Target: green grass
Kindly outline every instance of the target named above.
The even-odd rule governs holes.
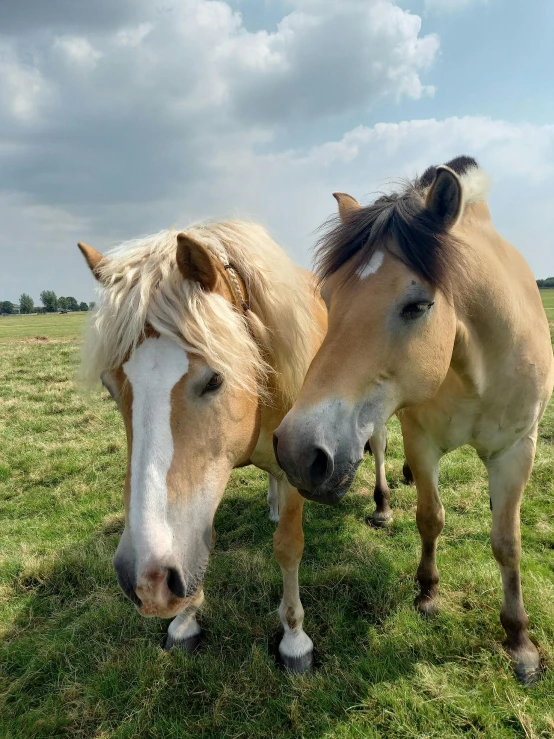
[[[28,339],[40,340],[45,338],[56,339],[63,339],[69,341],[75,341],[81,336],[85,319],[87,314],[83,312],[59,314],[16,315],[0,317],[0,343],[7,343],[14,341]]]
[[[122,527],[122,490],[126,453],[123,429],[114,403],[100,390],[87,399],[77,394],[73,383],[82,315],[0,318],[0,737],[95,737],[99,739],[167,737],[441,737],[550,737],[554,735],[554,406],[542,423],[536,465],[522,509],[524,595],[534,638],[540,646],[547,672],[532,691],[517,685],[502,646],[503,633],[499,621],[500,577],[489,547],[490,512],[484,470],[472,451],[464,448],[446,457],[441,468],[441,491],[447,523],[440,541],[441,611],[437,619],[421,620],[412,608],[419,543],[415,522],[415,490],[401,484],[402,448],[398,422],[391,423],[387,469],[396,519],[389,532],[369,529],[363,521],[372,508],[373,466],[369,457],[362,466],[353,492],[336,508],[307,504],[305,518],[306,549],[300,576],[306,629],[315,642],[317,669],[309,676],[290,676],[275,666],[274,655],[280,632],[277,610],[281,591],[281,576],[272,554],[272,526],[265,511],[266,476],[252,468],[235,471],[216,517],[217,542],[206,579],[206,606],[200,620],[207,636],[202,651],[193,657],[160,649],[168,622],[142,619],[119,591],[111,562]],[[553,321],[554,293],[544,295]],[[32,341],[35,336],[48,336],[52,341]]]
[[[541,290],[541,295],[547,316],[550,323],[554,323],[554,289],[549,289],[547,290]]]

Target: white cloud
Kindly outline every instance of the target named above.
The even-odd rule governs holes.
[[[360,199],[393,178],[410,175],[464,152],[481,158],[498,184],[492,195],[496,225],[526,253],[538,273],[554,272],[554,250],[541,257],[541,228],[553,230],[548,214],[554,209],[545,201],[554,190],[552,128],[470,117],[359,126],[334,139],[328,130],[340,130],[345,112],[361,120],[383,100],[417,99],[434,91],[422,76],[436,60],[439,38],[422,34],[420,17],[402,10],[390,0],[289,0],[280,23],[271,30],[250,31],[226,1],[178,0],[164,7],[150,0],[74,4],[73,0],[49,0],[49,14],[24,15],[18,0],[3,0],[0,8],[0,146],[0,245],[3,261],[0,296],[18,285],[36,296],[44,287],[85,297],[91,282],[74,245],[81,238],[102,249],[119,240],[211,216],[251,217],[262,222],[306,265],[314,230],[333,209],[332,190],[350,191]]]
[[[22,200],[0,201],[0,219],[13,244],[20,248],[26,264],[40,265],[40,270],[31,277],[37,282],[36,294],[47,285],[67,293],[68,274],[74,275],[79,286],[91,285],[89,275],[82,268],[74,242],[84,238],[102,250],[120,240],[208,217],[242,217],[260,221],[302,263],[308,267],[316,229],[337,207],[330,193],[337,190],[349,192],[363,202],[370,202],[379,190],[391,188],[398,179],[422,173],[428,165],[442,163],[461,153],[474,155],[494,180],[489,203],[497,230],[523,253],[538,277],[554,273],[554,253],[550,235],[554,230],[554,126],[515,124],[478,117],[453,118],[440,121],[432,119],[378,124],[372,127],[357,127],[339,139],[315,147],[271,154],[259,152],[244,140],[204,154],[205,170],[187,178],[177,164],[157,197],[142,201],[121,201],[72,204],[67,210],[44,205],[37,209]],[[0,292],[6,293],[8,277],[1,276]],[[74,287],[72,291],[88,297],[87,288]]]
[[[286,193],[291,202],[291,212],[295,213],[295,203],[301,202],[302,212],[296,224],[297,233],[304,234],[317,227],[332,211],[335,205],[330,196],[333,190],[348,192],[363,201],[370,202],[378,191],[392,187],[399,179],[420,174],[430,165],[442,163],[460,154],[473,155],[489,174],[493,182],[490,203],[494,223],[502,235],[514,244],[524,255],[537,275],[554,274],[554,251],[552,247],[554,190],[554,125],[515,124],[483,117],[455,117],[440,121],[432,119],[378,124],[372,127],[359,127],[345,134],[340,140],[315,147],[305,155],[296,152],[274,157],[272,165],[258,159],[255,165],[263,171],[274,169],[279,183],[270,185],[271,190]],[[278,212],[273,212],[271,221],[279,228]],[[267,210],[260,198],[256,208]]]
[[[384,176],[412,176],[432,163],[440,163],[462,153],[485,157],[485,166],[491,167],[500,175],[510,179],[519,178],[533,184],[539,184],[554,177],[553,151],[554,135],[554,125],[517,124],[485,117],[468,116],[450,118],[440,121],[435,119],[415,120],[398,123],[379,123],[372,127],[361,126],[345,134],[339,141],[326,143],[311,150],[308,158],[319,162],[355,165],[355,170],[365,175],[364,170],[360,166],[368,155],[379,155],[378,174],[381,180]],[[383,172],[384,165],[396,171]]]
[[[85,22],[81,33],[52,36],[49,45],[46,31],[13,44],[12,51],[32,45],[36,49],[30,69],[58,89],[59,107],[50,111],[50,120],[70,112],[75,93],[73,85],[84,83],[71,78],[74,66],[98,73],[88,80],[89,89],[81,96],[94,113],[109,81],[110,93],[143,108],[151,101],[160,109],[178,107],[179,111],[222,107],[220,114],[269,125],[296,117],[316,118],[370,106],[383,98],[418,98],[434,90],[422,82],[420,76],[434,61],[440,43],[435,35],[421,36],[421,18],[399,9],[392,0],[346,0],[340,3],[298,0],[273,32],[248,32],[239,16],[227,3],[213,0],[180,0],[162,12],[154,2],[136,4],[136,22],[113,27],[101,32],[87,33]],[[56,64],[56,55],[62,56],[66,67]]]
[[[487,3],[489,0],[425,0],[425,8],[432,11],[439,12],[452,12],[464,9],[471,5],[481,3],[479,4]]]
[[[55,37],[53,44],[53,49],[61,52],[66,62],[71,65],[76,65],[83,68],[93,69],[98,61],[103,55],[100,51],[94,48],[86,38],[65,36],[66,37]]]
[[[315,242],[315,230],[337,207],[330,193],[334,191],[348,192],[363,202],[371,202],[378,192],[394,187],[399,180],[421,174],[429,165],[443,163],[460,154],[474,155],[493,180],[490,204],[494,222],[499,231],[522,252],[537,275],[554,274],[554,252],[549,234],[553,233],[554,165],[554,125],[515,124],[483,117],[468,116],[377,124],[371,127],[359,126],[338,139],[315,147],[271,154],[261,154],[243,149],[227,151],[225,157],[218,160],[214,180],[200,183],[188,190],[182,205],[174,200],[173,207],[184,223],[193,218],[214,215],[251,217],[262,222],[306,266],[310,261],[309,247]]]
[[[135,47],[141,43],[153,29],[155,27],[150,23],[142,23],[137,26],[130,28],[124,28],[117,32],[116,37],[116,41],[119,45]]]
[[[422,82],[419,74],[431,65],[439,47],[436,35],[422,35],[420,18],[402,10],[390,0],[345,0],[339,4],[321,0],[297,0],[289,4],[275,30],[250,32],[228,3],[214,0],[179,0],[163,8],[151,0],[113,4],[102,0],[83,9],[81,20],[68,0],[52,0],[51,12],[60,19],[55,34],[44,17],[38,31],[34,19],[20,14],[18,5],[8,1],[17,33],[5,37],[4,75],[0,82],[0,138],[13,146],[0,152],[0,188],[55,207],[106,208],[113,202],[154,202],[186,183],[192,189],[211,179],[228,152],[244,152],[300,125],[306,130],[347,112],[362,113],[382,99],[417,98],[433,90]],[[8,14],[1,29],[11,28]],[[33,122],[32,126],[20,127],[22,119]]]
[[[275,33],[263,32],[249,36],[236,35],[221,50],[221,57],[233,80],[237,106],[245,106],[249,114],[254,113],[263,120],[278,120],[305,116],[310,117],[341,113],[354,108],[362,109],[386,96],[399,99],[405,96],[415,99],[433,92],[433,88],[422,83],[419,74],[431,65],[437,55],[439,40],[434,34],[420,37],[421,19],[384,0],[369,0],[363,3],[356,0],[345,0],[341,2],[299,2],[299,7],[283,19]]]
[[[30,123],[34,119],[42,105],[50,98],[50,86],[41,73],[32,63],[20,61],[14,51],[8,44],[2,43],[0,38],[0,121],[3,112],[17,123]]]

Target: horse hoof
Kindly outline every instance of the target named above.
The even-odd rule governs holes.
[[[370,517],[367,520],[370,526],[377,528],[386,528],[392,524],[393,520],[393,514],[391,510],[383,512],[381,511],[374,511]]]
[[[279,655],[281,663],[286,670],[295,674],[305,674],[313,671],[313,650],[303,655],[297,656],[287,656],[280,652]]]
[[[528,639],[526,645],[511,649],[509,645],[505,646],[514,663],[514,672],[519,683],[528,687],[533,686],[540,678],[542,673],[539,654],[535,645]]]
[[[424,616],[429,617],[435,616],[438,612],[438,608],[436,602],[432,599],[425,597],[419,596],[415,599],[414,604],[417,610],[420,614]]]
[[[270,509],[269,514],[269,520],[274,523],[278,523],[279,521],[279,513],[275,512]]]
[[[304,631],[302,630],[296,633],[286,631],[279,645],[278,653],[280,662],[285,669],[292,673],[301,674],[311,671],[313,667],[313,645],[312,641]]]
[[[204,633],[201,631],[198,633],[184,639],[175,639],[168,633],[164,646],[164,651],[170,651],[174,649],[185,652],[189,654],[194,654],[200,647]]]
[[[540,666],[531,666],[524,663],[516,663],[514,670],[517,679],[520,684],[526,687],[533,687],[539,680],[542,672]]]

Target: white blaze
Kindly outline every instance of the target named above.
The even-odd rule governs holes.
[[[384,257],[384,253],[381,251],[376,251],[372,256],[369,262],[362,269],[358,271],[358,275],[360,279],[364,279],[369,276],[376,273],[382,265]]]
[[[133,390],[132,421],[131,489],[129,525],[140,564],[150,558],[160,560],[171,551],[171,530],[166,519],[167,501],[167,477],[173,457],[174,449],[171,427],[171,393],[176,384],[188,371],[188,357],[186,352],[173,341],[165,337],[147,338],[141,343],[122,367]]]

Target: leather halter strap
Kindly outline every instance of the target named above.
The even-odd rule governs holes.
[[[239,280],[239,274],[235,267],[230,263],[226,252],[221,246],[217,247],[212,243],[207,243],[203,244],[222,265],[228,276],[232,293],[238,306],[242,309],[245,315],[250,309],[241,284],[245,283],[241,276]]]
[[[238,303],[245,313],[250,309],[242,290],[239,279],[239,274],[235,268],[229,263],[223,265],[230,278],[230,282],[233,292]],[[241,279],[243,285],[245,281]]]

